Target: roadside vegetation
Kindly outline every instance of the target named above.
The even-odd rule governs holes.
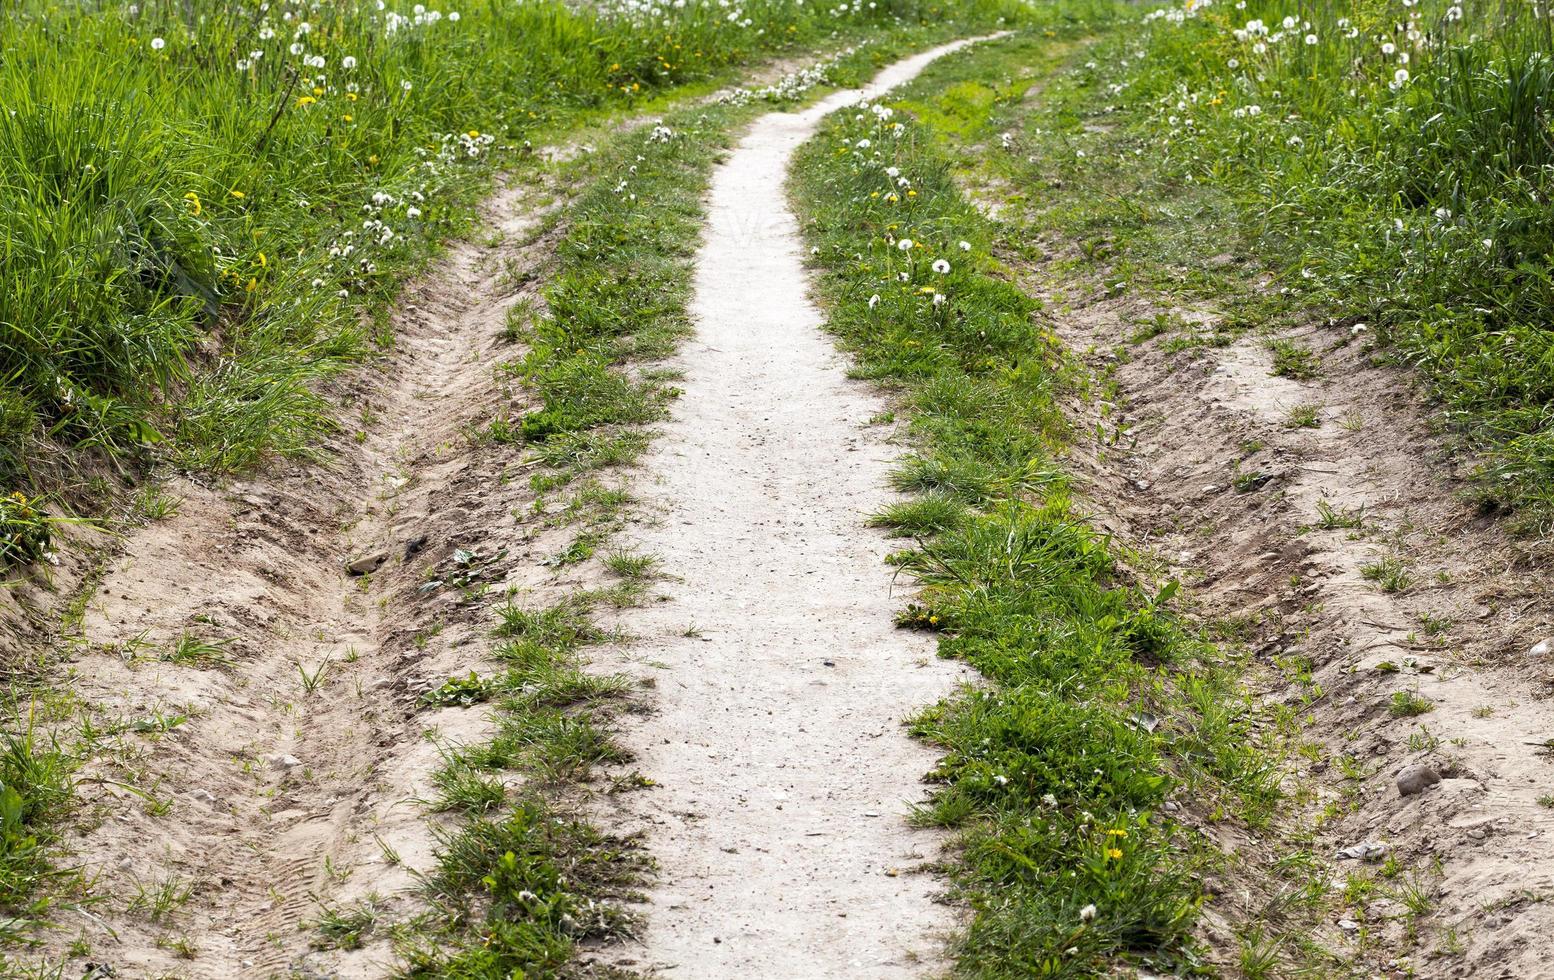
[[[50,515],[97,510],[112,499],[113,479],[157,462],[200,470],[241,468],[269,455],[305,455],[335,423],[318,382],[394,343],[378,314],[445,236],[463,231],[492,171],[518,163],[534,144],[592,117],[652,105],[669,90],[705,88],[736,66],[941,19],[932,8],[904,0],[828,7],[785,0],[758,0],[733,11],[703,3],[676,5],[521,3],[441,10],[407,4],[149,0],[65,5],[23,2],[1,12],[0,208],[6,245],[0,262],[0,497],[0,562],[33,559],[47,549]]]
[[[932,777],[941,787],[920,820],[962,830],[963,859],[953,874],[977,916],[959,947],[961,969],[974,976],[1090,976],[1118,958],[1169,970],[1196,962],[1191,933],[1205,894],[1201,876],[1221,858],[1182,817],[1261,825],[1279,798],[1273,749],[1251,736],[1249,701],[1237,691],[1235,664],[1172,611],[1177,583],[1153,578],[1145,561],[1095,529],[1069,495],[1060,455],[1070,435],[1061,404],[1083,378],[1080,368],[1040,324],[1039,304],[1012,284],[992,251],[996,231],[960,193],[929,129],[885,104],[837,114],[797,160],[797,194],[835,333],[858,360],[857,374],[887,385],[899,398],[912,449],[896,478],[912,498],[878,516],[878,523],[913,541],[893,561],[924,586],[901,622],[940,634],[940,653],[969,661],[992,683],[922,712],[913,730],[948,753]]]
[[[1317,377],[1327,350],[1355,344],[1412,372],[1439,408],[1439,420],[1477,470],[1476,492],[1486,507],[1513,513],[1512,526],[1536,535],[1554,528],[1554,415],[1551,252],[1554,248],[1554,145],[1547,130],[1554,111],[1554,40],[1547,11],[1539,5],[1499,6],[1441,1],[1300,6],[1257,0],[1191,3],[1097,16],[1056,65],[1048,38],[1027,34],[962,67],[943,111],[955,119],[953,154],[1021,232],[1007,243],[1024,257],[1095,277],[1114,295],[1147,289],[1219,307],[1222,335],[1164,323],[1178,348],[1224,342],[1227,332],[1317,321],[1328,329],[1318,350],[1272,339],[1279,374]]]

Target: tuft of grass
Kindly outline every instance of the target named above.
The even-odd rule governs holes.
[[[1272,356],[1271,375],[1298,380],[1313,380],[1321,375],[1321,363],[1316,353],[1306,348],[1284,339],[1270,340],[1267,346]]]
[[[1435,704],[1414,691],[1397,691],[1392,695],[1388,705],[1388,711],[1391,716],[1399,718],[1416,717],[1430,712],[1435,709]]]
[[[1302,404],[1291,409],[1286,420],[1286,427],[1295,429],[1304,428],[1317,428],[1321,426],[1320,417],[1322,406],[1313,404]]]
[[[312,949],[322,949],[352,950],[360,948],[374,930],[381,915],[382,900],[375,895],[371,895],[347,909],[322,906],[318,919],[313,924],[316,935],[311,942]]]
[[[1320,500],[1317,504],[1318,518],[1315,526],[1324,530],[1360,528],[1364,526],[1364,506],[1350,510],[1336,508],[1326,500]]]
[[[230,662],[228,649],[233,641],[229,638],[213,639],[206,639],[185,630],[178,637],[171,648],[161,657],[166,661],[200,667],[222,666]]]
[[[1374,562],[1361,566],[1361,573],[1366,580],[1374,582],[1383,591],[1389,593],[1401,593],[1407,591],[1414,582],[1406,566],[1401,560],[1393,556],[1386,556]]]

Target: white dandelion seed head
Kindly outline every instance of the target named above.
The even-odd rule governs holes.
[[[154,37],[150,43],[150,47],[154,50],[162,50],[165,46],[166,43],[164,39],[160,37]]]
[[[913,248],[914,242],[909,238],[903,238],[897,242],[897,248],[903,252],[908,251]]]
[[[941,258],[936,260],[932,264],[932,268],[934,272],[942,275],[947,274],[951,271],[951,264],[946,260]]]

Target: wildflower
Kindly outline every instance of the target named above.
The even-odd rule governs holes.
[[[150,43],[150,47],[154,50],[161,51],[165,46],[165,40],[160,37],[154,37]]]
[[[1119,860],[1123,857],[1123,853],[1121,849],[1114,847],[1108,847],[1105,852],[1107,857],[1115,860]]]
[[[1393,55],[1396,51],[1396,45],[1389,41],[1382,44],[1381,49],[1382,53],[1387,56]]]
[[[1129,835],[1125,829],[1117,828],[1111,828],[1106,831],[1108,837],[1126,838]]]
[[[1394,84],[1400,86],[1408,82],[1410,75],[1407,69],[1399,67],[1394,73]]]
[[[412,88],[412,84],[409,80],[405,80],[401,82],[401,87],[404,92],[410,92]]]
[[[242,191],[234,189],[229,190],[229,194],[232,198],[239,199],[243,199],[247,195]]]
[[[969,241],[962,240],[958,243],[960,249],[964,252],[968,252],[971,250],[972,246]]]
[[[993,778],[996,783],[1001,786],[1007,785],[1009,780],[1004,774],[996,774]]]
[[[452,11],[447,15],[447,19],[451,22],[455,23],[459,21],[461,16],[458,11]]]
[[[933,305],[936,307],[943,305],[947,301],[947,297],[943,294],[935,293],[933,297]]]
[[[197,194],[191,191],[184,195],[184,199],[189,203],[189,207],[192,215],[196,216],[200,215],[202,208],[201,202]]]
[[[1080,910],[1080,918],[1082,922],[1088,922],[1093,921],[1097,913],[1097,907],[1093,904],[1088,904]]]
[[[881,300],[880,294],[872,294],[868,301],[868,308],[871,310],[875,309]]]
[[[1306,45],[1313,46],[1318,43],[1318,37],[1314,34],[1307,34],[1304,39]]]
[[[947,274],[951,271],[951,264],[946,260],[941,258],[932,263],[932,270],[940,275]]]
[[[349,70],[350,69],[354,69],[358,64],[356,57],[352,56],[346,56],[342,59],[341,64],[342,68]]]
[[[261,268],[267,268],[268,262],[266,255],[262,252],[258,252],[258,262]]]
[[[309,95],[310,96],[303,96],[297,100],[296,106],[303,107],[316,103],[317,99],[314,97]]]
[[[915,243],[909,238],[904,238],[898,241],[897,246],[898,250],[905,252],[911,250]]]

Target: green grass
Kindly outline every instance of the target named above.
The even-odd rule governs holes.
[[[1037,98],[994,100],[981,126],[959,125],[961,147],[987,146],[963,163],[1008,206],[1004,217],[1025,229],[1023,252],[1046,257],[1117,294],[1134,292],[1214,308],[1228,335],[1252,326],[1269,330],[1275,373],[1301,380],[1317,378],[1328,350],[1348,345],[1414,372],[1434,397],[1447,431],[1478,466],[1477,492],[1486,506],[1516,511],[1512,526],[1539,535],[1554,527],[1554,332],[1548,328],[1554,306],[1554,218],[1546,203],[1554,189],[1554,145],[1546,137],[1554,106],[1554,45],[1549,20],[1512,8],[1424,0],[1403,13],[1377,2],[1296,5],[1283,0],[1251,0],[1235,9],[1223,4],[1122,11],[1115,20],[1093,19],[1094,36],[1056,70],[1044,66],[1038,38],[1008,42],[1027,57],[955,79],[991,90],[1037,85]],[[1291,326],[1322,328],[1298,342],[1279,335]],[[1135,342],[1165,327],[1141,329]]]
[[[938,787],[921,821],[959,829],[962,854],[953,874],[975,917],[957,948],[961,972],[975,976],[1091,976],[1119,960],[1183,968],[1197,956],[1191,936],[1203,897],[1197,876],[1218,860],[1163,804],[1180,794],[1195,797],[1214,818],[1261,824],[1278,796],[1271,759],[1249,730],[1250,712],[1222,653],[1172,610],[1176,587],[1130,573],[1131,555],[1092,527],[1070,496],[1059,457],[1071,434],[1061,406],[1084,376],[1042,324],[1042,305],[1014,287],[995,247],[997,231],[962,196],[951,177],[958,143],[979,133],[978,114],[1024,93],[1014,82],[990,95],[945,81],[969,70],[959,58],[934,67],[894,105],[928,121],[847,112],[832,118],[796,160],[796,196],[834,333],[857,360],[856,374],[889,384],[909,425],[913,451],[898,472],[897,484],[917,496],[880,514],[877,522],[918,540],[891,560],[924,587],[900,622],[938,633],[940,653],[972,663],[990,683],[922,711],[912,730],[947,753],[931,777]],[[1037,63],[1055,56],[1031,45],[1021,51]]]
[[[338,423],[318,383],[393,342],[382,314],[402,284],[448,236],[468,230],[474,206],[495,168],[528,165],[528,147],[588,120],[658,104],[673,90],[701,91],[755,60],[916,27],[942,30],[943,10],[912,0],[889,0],[853,10],[782,0],[746,2],[738,20],[706,1],[636,15],[611,5],[481,4],[437,18],[417,16],[408,5],[351,0],[295,12],[233,0],[62,5],[26,0],[0,13],[6,49],[0,72],[7,110],[0,114],[0,326],[0,492],[25,494],[0,505],[0,565],[36,561],[48,540],[39,513],[103,505],[87,480],[106,459],[121,470],[161,459],[196,469],[240,469],[271,455],[305,455]],[[579,389],[564,410],[579,413],[610,392]],[[995,16],[998,0],[969,0],[956,6],[970,16]],[[546,418],[534,418],[528,433],[560,435]],[[590,287],[578,281],[575,303],[587,305]]]
[[[1388,704],[1388,711],[1391,716],[1400,718],[1409,717],[1415,717],[1433,711],[1435,707],[1434,703],[1412,691],[1398,691],[1393,694]]]

